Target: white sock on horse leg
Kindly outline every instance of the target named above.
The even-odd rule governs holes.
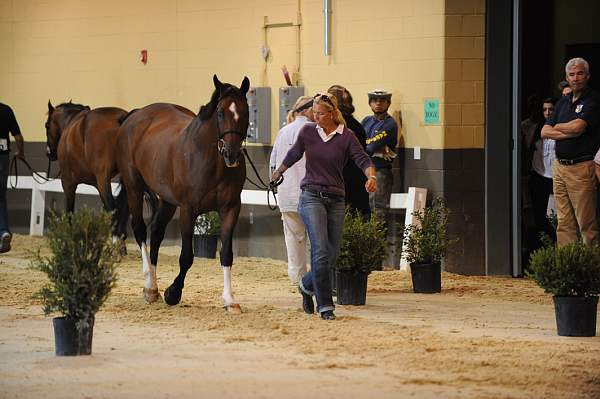
[[[146,244],[142,243],[141,247],[140,247],[143,265],[144,284],[144,288],[149,289],[157,289],[156,266],[151,264],[149,258],[147,251]]]
[[[235,304],[233,297],[231,285],[231,267],[222,266],[224,278],[224,285],[222,298],[226,306],[230,305]]]

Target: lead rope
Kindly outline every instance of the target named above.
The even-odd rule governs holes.
[[[267,190],[267,205],[270,210],[276,210],[278,206],[276,194],[277,194],[277,188],[283,181],[284,179],[282,175],[277,181],[270,181],[268,185],[263,181],[258,172],[247,151],[243,146],[242,151],[244,155],[248,160],[256,176],[262,185],[262,186],[259,185],[246,176],[247,181],[261,190]],[[270,200],[271,196],[270,194],[271,192],[274,199],[274,204],[272,207]]]
[[[43,184],[53,179],[42,175],[35,171],[31,166],[28,161],[24,158],[20,158],[13,156],[10,162],[8,177],[12,176],[10,172],[14,170],[14,174],[15,178],[14,183],[10,180],[10,187],[13,189],[17,188],[19,175],[18,172],[18,166],[17,159],[24,163],[31,173],[34,181],[39,184]],[[50,169],[50,161],[49,159],[48,172],[48,176]]]

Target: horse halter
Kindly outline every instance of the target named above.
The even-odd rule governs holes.
[[[218,144],[218,151],[222,156],[225,150],[225,144],[224,137],[229,134],[234,134],[240,136],[242,144],[246,139],[246,135],[241,132],[237,130],[230,130],[220,133],[217,144]]]

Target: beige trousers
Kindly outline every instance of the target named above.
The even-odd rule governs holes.
[[[578,229],[581,233],[583,239],[586,244],[598,243],[598,227],[596,217],[596,199],[597,195],[596,188],[597,184],[594,161],[590,160],[573,165],[562,165],[555,161],[553,165],[553,187],[558,219],[557,236],[557,244],[561,246],[576,241]]]
[[[296,284],[307,271],[306,255],[307,249],[307,235],[305,227],[301,217],[298,212],[282,212],[282,217],[285,241],[287,251],[288,263],[288,275],[292,283]]]

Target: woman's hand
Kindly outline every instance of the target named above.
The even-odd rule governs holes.
[[[369,177],[368,176],[367,182],[366,180],[365,187],[366,191],[370,193],[378,191],[377,190],[377,182],[375,177],[373,176]]]
[[[282,175],[282,173],[277,169],[273,171],[271,178],[271,182],[278,182]]]

